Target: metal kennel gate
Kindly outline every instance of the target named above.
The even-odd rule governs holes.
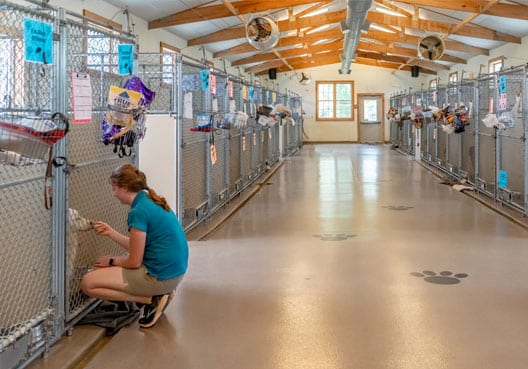
[[[105,221],[120,232],[127,232],[127,209],[114,199],[108,181],[111,171],[119,165],[137,162],[134,150],[129,151],[130,156],[116,153],[113,145],[106,145],[101,141],[102,133],[102,123],[106,109],[110,85],[122,87],[131,75],[120,75],[118,71],[118,44],[135,44],[135,38],[123,34],[72,21],[67,23],[67,58],[65,78],[71,86],[72,74],[90,79],[92,92],[92,112],[91,123],[83,124],[72,124],[66,152],[67,161],[74,166],[69,167],[67,162],[63,168],[67,179],[66,188],[68,208],[76,210],[83,218]],[[80,280],[98,256],[108,254],[121,254],[125,251],[107,238],[99,237],[95,232],[78,230],[74,220],[67,221],[66,242],[66,277],[65,318],[71,327],[95,301],[84,295],[80,288]],[[72,116],[71,90],[66,88],[67,113]]]
[[[497,82],[497,78],[496,74],[488,74],[480,77],[477,82],[477,100],[476,104],[478,121],[476,143],[477,151],[475,177],[475,183],[476,189],[492,197],[495,197],[496,189],[496,146],[495,142],[496,138],[496,133],[495,128],[486,126],[482,120],[487,115],[496,110]]]
[[[525,112],[527,91],[527,67],[524,65],[499,72],[498,78],[497,113],[498,125],[496,141],[497,149],[497,168],[496,175],[497,181],[496,194],[499,201],[523,211],[527,213],[527,171],[528,155],[526,139],[527,125]]]

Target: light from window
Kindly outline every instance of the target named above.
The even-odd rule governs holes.
[[[22,40],[14,40],[2,37],[0,33],[0,50],[4,50],[0,55],[0,81],[3,81],[0,85],[0,108],[4,108],[9,109],[18,106],[24,106],[24,98],[27,94],[25,88],[24,78],[23,77],[25,68],[23,42]]]
[[[89,69],[92,69],[106,72],[117,73],[118,66],[117,60],[118,58],[116,50],[113,50],[114,46],[117,50],[117,44],[104,34],[93,29],[87,29],[87,65]]]
[[[351,120],[353,112],[353,82],[317,82],[317,120]]]
[[[503,65],[503,58],[498,58],[490,60],[488,65],[489,71],[490,74],[499,72],[502,69]]]
[[[162,65],[163,82],[166,83],[171,84],[173,80],[173,74],[175,70],[175,66],[174,62],[175,58],[173,57],[177,52],[172,48],[168,48],[163,46],[161,47],[162,57]]]
[[[368,98],[363,100],[363,121],[368,122],[378,122],[377,101],[376,99],[368,99]]]

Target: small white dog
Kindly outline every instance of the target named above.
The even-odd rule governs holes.
[[[68,210],[68,219],[67,217],[68,227],[66,257],[67,262],[66,265],[66,281],[69,283],[74,275],[75,267],[75,261],[79,248],[79,243],[78,236],[80,231],[87,231],[93,229],[93,223],[92,221],[81,216],[77,210],[70,208]]]

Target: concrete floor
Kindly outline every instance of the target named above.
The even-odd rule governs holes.
[[[308,145],[287,160],[252,199],[204,241],[190,241],[190,268],[173,301],[154,329],[140,329],[136,323],[120,331],[85,364],[87,369],[162,369],[170,368],[193,369],[442,369],[524,369],[528,367],[528,231],[451,187],[439,183],[439,179],[412,159],[383,146],[335,144],[331,145]]]

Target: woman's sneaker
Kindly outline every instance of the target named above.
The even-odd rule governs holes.
[[[138,321],[141,328],[149,328],[156,324],[157,321],[162,314],[164,309],[168,302],[169,294],[153,296],[151,304],[145,305],[143,309],[143,314]]]

